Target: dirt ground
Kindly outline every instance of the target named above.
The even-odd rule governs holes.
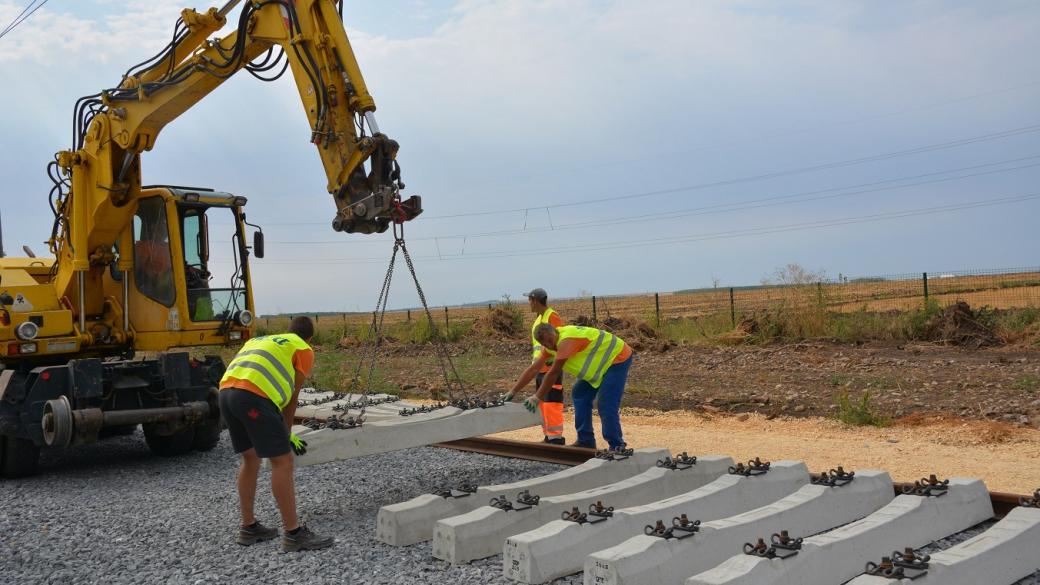
[[[663,446],[693,454],[727,454],[737,459],[802,460],[815,474],[842,464],[846,469],[878,468],[888,470],[895,481],[912,481],[931,474],[983,478],[991,490],[1031,495],[1040,485],[1040,349],[1030,346],[968,349],[930,344],[881,344],[857,346],[823,341],[759,346],[712,347],[679,345],[663,351],[638,351],[626,391],[623,418],[627,439],[632,446]],[[491,341],[480,344],[454,344],[448,349],[472,392],[506,391],[529,362],[525,341]],[[431,346],[393,344],[380,367],[385,388],[413,398],[444,398],[444,383]],[[837,420],[836,395],[847,392],[854,402],[868,392],[873,415],[887,426],[849,426]],[[510,438],[541,440],[539,428],[503,434]],[[575,439],[568,411],[568,440]]]
[[[761,414],[727,415],[674,411],[668,413],[625,408],[621,416],[626,439],[632,447],[658,446],[669,447],[674,453],[686,451],[694,455],[717,454],[730,455],[737,461],[745,461],[758,457],[768,461],[791,460],[804,461],[814,474],[842,465],[848,470],[881,469],[888,471],[895,481],[912,481],[935,473],[941,478],[956,477],[983,478],[991,491],[1031,494],[1040,487],[1040,431],[1014,427],[1005,423],[943,419],[905,421],[889,428],[849,427],[831,419],[779,417],[771,420]],[[539,427],[498,434],[503,438],[538,441],[542,439]],[[573,428],[568,427],[568,440],[574,440]]]
[[[853,346],[819,342],[729,347],[678,346],[663,352],[638,352],[626,389],[625,406],[667,411],[682,410],[709,413],[758,413],[768,417],[833,417],[837,409],[835,397],[845,391],[854,401],[867,392],[877,415],[895,420],[910,416],[940,414],[979,420],[995,420],[1032,428],[1040,427],[1040,349],[1016,347],[968,349],[927,344]],[[450,348],[461,374],[475,390],[508,390],[530,360],[523,342],[502,342],[456,345]],[[392,349],[381,368],[390,388],[415,397],[441,397],[444,382],[430,346],[401,345]]]

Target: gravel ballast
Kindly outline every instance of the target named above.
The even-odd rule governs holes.
[[[0,584],[59,583],[63,585],[94,583],[118,584],[140,583],[197,584],[218,583],[353,583],[395,585],[432,583],[454,585],[515,584],[501,575],[501,555],[456,567],[432,557],[429,542],[407,547],[393,547],[374,540],[375,517],[380,506],[405,500],[438,487],[466,482],[487,485],[544,475],[559,470],[560,466],[426,447],[296,470],[297,498],[302,520],[318,533],[335,535],[337,543],[328,550],[282,554],[277,540],[243,548],[233,543],[239,521],[235,479],[238,462],[225,435],[214,451],[169,459],[151,456],[140,433],[44,455],[39,475],[28,479],[0,481]],[[280,526],[266,470],[261,472],[257,501],[257,516],[270,526]],[[951,547],[993,525],[991,521],[923,548],[927,554]],[[555,580],[555,584],[582,584],[581,574]],[[1036,577],[1026,577],[1018,585],[1031,585]]]
[[[239,520],[235,480],[238,462],[225,434],[215,450],[169,459],[151,456],[139,432],[133,436],[112,438],[96,444],[75,447],[62,454],[45,454],[39,475],[27,479],[0,481],[0,584],[158,583],[173,584],[236,583],[354,583],[389,584],[444,583],[458,585],[512,582],[502,577],[501,555],[457,567],[431,557],[430,542],[407,547],[394,547],[374,541],[375,516],[381,505],[399,502],[441,486],[460,483],[495,484],[548,474],[562,468],[556,465],[495,457],[430,447],[380,455],[296,470],[298,508],[303,521],[318,533],[335,535],[337,543],[329,550],[281,554],[278,540],[245,547],[233,543]],[[257,517],[268,525],[281,526],[269,485],[269,472],[262,470],[257,495]],[[554,583],[581,583],[580,574]]]

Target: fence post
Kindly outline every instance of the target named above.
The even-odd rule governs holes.
[[[594,294],[592,297],[592,318],[593,322],[597,321],[596,301],[596,297]]]
[[[731,322],[734,329],[736,328],[735,309],[734,288],[730,286],[729,291],[729,295],[731,318]]]
[[[659,328],[661,324],[660,306],[659,293],[656,291],[654,295],[655,299],[655,304],[656,326]]]
[[[922,272],[923,293],[925,305],[927,305],[929,297],[928,281],[928,277],[927,272]]]
[[[445,334],[447,336],[448,329],[450,328],[449,319],[449,311],[447,306],[445,306],[444,309],[445,319],[445,323],[446,327]]]
[[[342,321],[345,325],[346,323],[346,314],[344,313],[341,314]]]
[[[823,299],[822,284],[821,280],[817,282],[817,289],[818,305],[822,307],[824,304]]]
[[[319,321],[319,315],[314,315],[314,321],[316,325]]]
[[[411,322],[411,310],[409,309],[407,309],[407,321]]]

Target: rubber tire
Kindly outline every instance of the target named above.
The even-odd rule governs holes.
[[[40,449],[31,440],[8,436],[3,438],[2,453],[2,463],[0,463],[0,476],[7,478],[18,478],[34,475],[37,471]]]
[[[198,451],[210,451],[219,443],[222,430],[222,425],[220,419],[216,419],[201,426],[195,427],[192,448]]]
[[[98,438],[101,439],[120,436],[129,436],[134,434],[139,425],[129,425],[109,427],[105,427],[100,430],[98,434]]]
[[[143,425],[146,442],[153,454],[164,457],[172,457],[185,454],[192,451],[195,434],[195,428],[188,428],[172,435],[160,435],[154,432],[154,427],[151,425]]]

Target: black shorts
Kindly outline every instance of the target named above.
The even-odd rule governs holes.
[[[261,397],[252,392],[236,388],[227,388],[219,391],[219,407],[228,429],[234,451],[239,454],[254,447],[259,458],[274,458],[290,452],[289,430],[286,426],[283,415],[270,399]]]

